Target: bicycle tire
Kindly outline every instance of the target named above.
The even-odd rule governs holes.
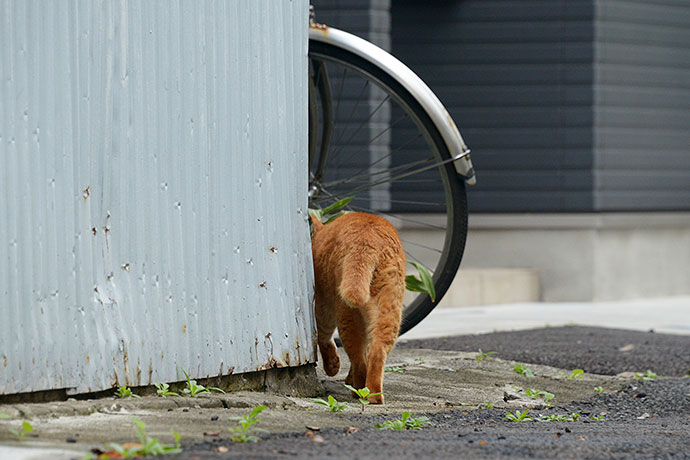
[[[417,127],[433,152],[437,166],[432,168],[441,178],[444,196],[446,200],[446,223],[444,240],[438,261],[432,271],[436,297],[433,302],[427,294],[418,294],[404,307],[400,335],[408,331],[425,318],[441,300],[453,281],[462,259],[467,236],[467,204],[464,180],[455,170],[448,147],[431,119],[413,95],[384,70],[349,51],[332,44],[309,40],[309,60],[313,67],[319,62],[331,67],[342,67],[351,71],[361,78],[366,79],[385,92],[390,99],[397,104]],[[374,209],[365,209],[388,218],[390,213]],[[319,127],[319,122],[312,121],[309,128]],[[318,139],[317,133],[310,133],[310,138]],[[310,78],[315,81],[318,77],[310,74]],[[310,164],[310,170],[315,166]]]

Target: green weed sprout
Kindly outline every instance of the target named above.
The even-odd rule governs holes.
[[[487,402],[485,405],[485,408],[488,409],[493,409],[494,407],[494,406],[491,402]]]
[[[394,367],[388,367],[384,368],[384,372],[402,373],[404,372],[404,368],[400,367],[392,366]]]
[[[367,398],[373,396],[381,395],[383,393],[371,393],[369,389],[365,387],[361,389],[356,389],[348,384],[344,384],[345,387],[355,393],[358,398],[361,405],[361,411],[364,412],[366,406],[370,404]]]
[[[376,429],[387,430],[421,430],[421,429],[433,426],[429,421],[427,417],[412,418],[410,412],[402,412],[401,419],[385,421],[384,423],[375,425]]]
[[[599,415],[601,416],[590,416],[591,419],[595,421],[606,421],[606,419],[604,415]]]
[[[179,396],[179,394],[175,392],[169,391],[170,385],[166,383],[155,383],[154,385],[157,389],[157,395],[161,397],[174,396]]]
[[[649,381],[653,381],[657,378],[657,374],[650,370],[647,370],[646,373],[636,373],[635,376],[636,379],[644,382]]]
[[[407,261],[418,270],[420,278],[413,275],[408,275],[405,277],[406,289],[409,291],[425,293],[429,295],[432,301],[435,301],[436,295],[434,283],[431,275],[428,269],[422,264],[412,261]]]
[[[523,364],[515,363],[513,369],[516,373],[523,375],[527,377],[534,377],[534,373],[528,368]]]
[[[118,388],[116,391],[115,396],[122,399],[133,397],[134,398],[140,398],[140,396],[136,394],[133,393],[131,389],[124,385],[120,385],[122,386],[118,386]]]
[[[517,410],[513,413],[507,412],[504,419],[513,422],[522,422],[533,421],[532,416],[528,415],[530,410],[526,409],[525,411],[521,412]]]
[[[567,378],[572,379],[584,379],[584,370],[582,369],[575,369],[571,372],[573,373]]]
[[[550,415],[544,415],[537,419],[537,421],[542,422],[564,422],[568,421],[568,416],[564,415],[548,414]]]
[[[559,415],[553,414],[542,416],[536,421],[543,422],[577,422],[580,417],[580,413],[573,413],[568,415]]]
[[[598,393],[602,393],[604,392],[604,388],[600,386],[596,386],[598,387],[594,387],[594,391]]]
[[[347,212],[342,209],[349,204],[355,197],[347,197],[335,202],[327,207],[322,209],[309,208],[309,220],[311,224],[311,216],[313,215],[320,221],[325,225],[331,222],[337,218],[345,214]],[[326,221],[324,221],[324,217],[327,217]]]
[[[180,436],[176,431],[171,430],[175,440],[175,445],[170,445],[162,444],[158,438],[153,438],[147,435],[145,423],[141,420],[133,417],[131,420],[135,424],[137,436],[139,439],[140,446],[138,445],[127,447],[117,443],[109,443],[108,446],[115,451],[119,453],[122,458],[128,458],[154,455],[167,455],[176,454],[182,452],[180,445]]]
[[[496,354],[496,352],[483,352],[481,348],[480,348],[475,356],[475,360],[479,362],[483,361],[484,360],[488,357],[492,355]]]
[[[10,428],[9,431],[11,433],[18,439],[16,440],[22,440],[26,434],[35,432],[33,426],[27,421],[23,421],[21,425],[21,429]]]
[[[222,389],[215,387],[207,387],[197,384],[196,380],[191,380],[188,374],[183,370],[185,376],[187,381],[187,387],[182,390],[182,393],[186,395],[191,397],[195,397],[202,393],[211,393],[211,390],[217,391],[221,393],[225,393]]]
[[[553,406],[548,402],[556,396],[554,394],[544,390],[528,389],[525,390],[525,394],[533,399],[537,399],[542,398],[544,401],[546,407],[549,408]]]
[[[256,436],[250,435],[250,431],[264,431],[252,426],[262,420],[256,417],[268,406],[263,405],[259,405],[252,410],[250,414],[239,417],[231,417],[231,420],[236,420],[239,422],[237,426],[228,428],[230,435],[230,439],[234,442],[239,442],[243,443],[250,442],[257,442],[261,439]]]
[[[9,419],[10,417],[9,415],[4,413],[0,413],[0,420],[5,419]]]
[[[337,412],[342,411],[348,408],[349,406],[348,404],[343,402],[339,402],[330,394],[327,401],[319,398],[312,398],[311,401],[317,404],[323,405],[327,407],[331,412]]]

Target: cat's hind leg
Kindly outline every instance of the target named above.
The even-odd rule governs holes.
[[[333,376],[337,374],[340,369],[340,361],[333,335],[336,328],[336,316],[332,309],[315,299],[315,312],[317,328],[317,339],[318,347],[321,353],[325,373],[329,376]]]
[[[360,311],[343,304],[339,307],[338,322],[338,332],[346,352],[351,362],[350,370],[345,380],[345,383],[352,386],[357,389],[363,388],[366,382],[367,371],[365,353],[366,355],[366,328]]]
[[[367,309],[368,323],[367,333],[368,337],[368,345],[366,387],[373,393],[383,393],[383,377],[385,363],[388,355],[395,345],[400,330],[402,297],[393,287],[380,291],[375,300],[377,306],[372,309]],[[369,402],[373,404],[384,404],[384,394],[368,397]]]

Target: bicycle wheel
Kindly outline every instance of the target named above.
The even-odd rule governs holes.
[[[384,216],[398,228],[408,260],[422,263],[432,272],[436,295],[435,302],[426,294],[406,292],[401,334],[412,328],[433,310],[450,286],[462,259],[467,233],[467,206],[464,182],[454,168],[449,150],[431,119],[412,95],[383,70],[349,51],[331,44],[309,40],[310,81],[310,207],[321,208],[338,199],[354,197],[348,208],[355,211],[364,211]]]

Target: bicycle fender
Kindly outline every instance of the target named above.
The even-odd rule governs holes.
[[[470,152],[451,116],[438,98],[433,92],[415,73],[399,60],[386,51],[363,39],[347,32],[320,24],[311,24],[309,31],[309,39],[339,47],[356,55],[385,71],[407,90],[425,110],[448,146],[456,170],[468,185],[474,185],[476,181],[475,175],[470,156]]]

